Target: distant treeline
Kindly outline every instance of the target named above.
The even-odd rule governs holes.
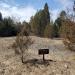
[[[4,18],[3,20],[2,15],[0,12],[0,36],[11,36],[16,35],[17,31],[16,32],[14,21],[10,18]]]
[[[50,38],[57,37],[64,37],[65,35],[70,33],[69,30],[69,23],[73,23],[73,22],[68,12],[67,14],[65,11],[61,11],[59,15],[55,21],[54,23],[51,18],[51,13],[49,12],[49,8],[47,3],[45,3],[44,8],[39,10],[40,11],[37,11],[35,15],[31,17],[30,22],[28,22],[28,23],[24,21],[25,22],[20,23],[22,22],[16,22],[12,19],[10,17],[6,18],[4,18],[2,17],[2,13],[0,13],[0,36],[6,36],[4,37],[11,36],[16,36],[18,32],[19,33],[23,27],[24,29],[25,27],[25,30],[29,33],[31,34],[29,35],[35,35],[41,37],[46,37]]]

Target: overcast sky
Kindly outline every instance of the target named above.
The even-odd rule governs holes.
[[[24,21],[24,20],[28,22],[29,22],[31,16],[33,16],[38,10],[43,8],[45,3],[47,2],[49,7],[49,11],[51,12],[52,19],[55,20],[59,14],[59,13],[61,10],[65,10],[67,8],[72,6],[74,0],[0,0],[0,12],[2,13],[3,17],[8,17],[9,16],[15,19],[15,20]]]

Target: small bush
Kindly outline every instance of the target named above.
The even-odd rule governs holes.
[[[15,53],[21,55],[21,59],[23,64],[24,62],[23,58],[24,60],[24,55],[26,57],[28,53],[27,54],[28,48],[32,43],[33,45],[33,42],[29,35],[29,34],[24,28],[24,26],[21,31],[17,36],[15,41],[13,45],[14,50],[15,48]]]

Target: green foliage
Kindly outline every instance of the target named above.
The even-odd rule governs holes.
[[[13,21],[10,17],[8,18],[4,18],[3,21],[1,21],[0,25],[1,23],[0,28],[0,36],[11,36],[16,35],[16,31],[17,32]]]
[[[52,33],[53,29],[52,31],[52,26],[48,24],[45,29],[44,33],[44,37],[51,38],[52,38]]]
[[[18,33],[21,32],[21,28],[24,26],[25,26],[25,30],[28,32],[31,32],[31,26],[26,22],[21,22],[23,23],[17,22],[15,24],[14,19],[13,21],[10,17],[6,18],[3,19],[2,16],[1,12],[0,15],[0,36],[5,36],[3,37],[8,36],[14,36]]]
[[[45,20],[48,25],[50,22],[50,17],[49,8],[47,3],[45,3],[44,9],[45,15],[44,15],[46,20]]]
[[[66,19],[66,12],[65,11],[61,11],[60,15],[59,16],[55,21],[53,28],[54,37],[60,37],[62,33],[61,29],[63,28],[64,30],[63,21],[67,20]]]
[[[50,16],[48,7],[47,3],[46,3],[43,10],[38,11],[35,15],[36,16],[32,17],[30,23],[32,32],[36,35],[40,36],[44,36],[44,32],[45,28],[47,25],[48,24],[50,23]]]
[[[52,34],[53,32],[52,36],[55,37],[59,37],[58,28],[58,26],[54,23],[53,27],[53,31]]]
[[[61,18],[57,18],[55,21],[54,25],[53,26],[53,31],[54,35],[52,36],[56,37],[59,37],[59,31],[62,24],[61,23]]]
[[[24,27],[25,27],[25,30],[29,33],[31,33],[38,36],[42,37],[46,36],[45,37],[47,36],[48,37],[54,36],[52,37],[59,37],[61,33],[62,35],[62,32],[63,34],[62,29],[64,30],[64,24],[62,27],[63,21],[64,20],[66,20],[66,15],[67,15],[65,11],[61,11],[61,12],[58,18],[55,20],[54,24],[55,25],[51,24],[50,20],[50,16],[48,4],[46,2],[44,8],[40,10],[32,17],[31,18],[30,22],[29,23],[25,22],[25,21],[21,23],[21,22],[14,23],[14,22],[10,17],[8,18],[4,18],[3,20],[1,12],[0,14],[0,36],[12,36],[16,35],[16,34],[21,32],[21,28]]]
[[[35,35],[39,35],[39,31],[40,31],[39,27],[41,26],[39,24],[40,22],[38,14],[40,13],[35,13],[37,14],[33,17],[32,17],[30,22],[32,34],[33,32]]]
[[[60,17],[62,19],[66,19],[67,15],[67,13],[63,10],[62,12],[61,10]]]
[[[0,21],[2,21],[3,20],[1,11],[0,13]]]

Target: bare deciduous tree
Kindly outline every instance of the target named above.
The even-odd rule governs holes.
[[[33,44],[33,42],[29,35],[29,33],[25,30],[24,26],[23,28],[19,34],[17,36],[15,41],[13,45],[13,47],[15,50],[15,51],[16,54],[20,54],[21,56],[22,63],[24,63],[24,55],[26,57],[28,49],[31,44]]]

